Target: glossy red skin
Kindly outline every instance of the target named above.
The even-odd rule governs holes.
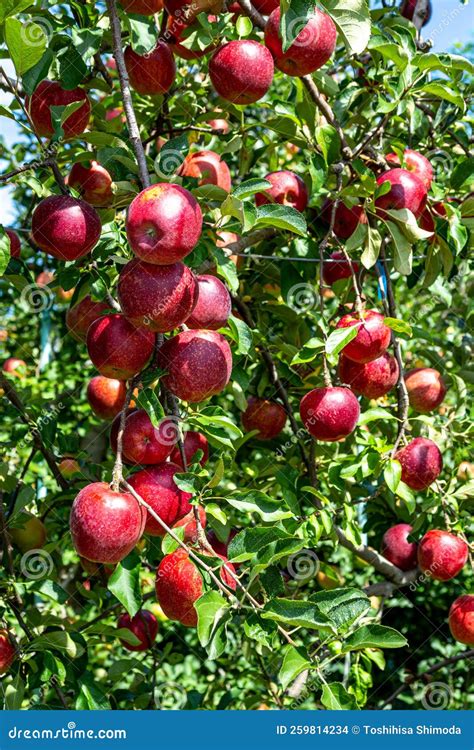
[[[84,201],[72,197],[68,195],[52,195],[40,202],[33,213],[32,222],[32,237],[34,242],[45,252],[62,261],[69,261],[76,260],[85,256],[94,248],[100,238],[102,228],[99,216],[94,208]]]
[[[129,479],[129,483],[135,490],[164,522],[170,528],[176,521],[191,510],[189,501],[192,497],[191,493],[186,493],[179,489],[174,480],[174,475],[182,471],[181,467],[168,462],[151,466],[136,473]],[[147,511],[145,533],[154,536],[164,536],[166,531],[152,515]]]
[[[386,215],[384,209],[391,210],[409,209],[417,218],[421,215],[425,209],[427,197],[427,191],[425,186],[421,180],[413,173],[401,168],[395,168],[384,173],[377,178],[377,184],[380,185],[385,181],[389,181],[391,185],[389,192],[379,197],[375,202],[378,215],[383,218]]]
[[[163,8],[163,0],[121,0],[121,4],[124,10],[131,13],[146,15],[151,15],[162,10]]]
[[[396,359],[385,351],[381,356],[376,359],[364,364],[354,362],[342,355],[339,360],[338,373],[341,381],[350,386],[353,391],[358,395],[362,395],[370,399],[378,399],[385,395],[394,387],[397,382],[399,374],[399,368]]]
[[[131,87],[138,93],[144,95],[154,95],[166,93],[171,87],[176,77],[176,64],[172,53],[168,45],[164,42],[159,40],[155,48],[146,55],[138,55],[130,46],[126,48],[124,55],[127,70]]]
[[[9,373],[10,375],[18,377],[23,377],[19,372],[17,372],[18,368],[22,367],[26,368],[26,364],[24,360],[13,357],[11,357],[3,362],[2,368],[3,372]]]
[[[109,440],[110,438],[110,445],[112,452],[116,454],[117,450],[117,446],[118,434],[120,426],[121,418],[120,412],[114,419],[111,426]],[[128,407],[125,416],[125,424],[130,414],[134,413],[137,409],[133,407]],[[123,458],[124,463],[128,463],[128,462],[124,455]]]
[[[255,437],[261,440],[271,440],[281,433],[286,423],[287,414],[284,408],[279,404],[272,401],[250,396],[247,401],[247,407],[241,416],[242,424],[246,432],[257,430],[259,431]]]
[[[165,386],[180,399],[194,403],[203,401],[221,392],[229,381],[232,369],[232,354],[226,339],[220,334],[214,331],[206,330],[187,330],[164,342],[158,353],[157,362],[161,368],[167,370],[167,374],[161,379]]]
[[[367,224],[367,218],[363,206],[357,205],[347,207],[341,200],[336,207],[335,218],[333,230],[336,237],[343,239],[347,239],[353,234],[360,223]],[[322,207],[321,214],[321,220],[328,226],[330,226],[332,215],[332,207],[334,202],[330,200],[326,200]]]
[[[136,196],[129,207],[126,225],[128,241],[134,254],[146,262],[162,265],[171,264],[182,259],[192,251],[199,240],[202,228],[202,212],[197,202],[190,192],[178,185],[167,183],[159,183],[144,190]]]
[[[8,631],[4,629],[0,629],[0,675],[6,674],[16,657],[16,650],[10,638]]]
[[[131,618],[128,613],[124,613],[118,618],[117,625],[117,629],[128,629],[142,642],[138,645],[132,645],[124,640],[120,639],[121,644],[128,650],[134,652],[139,652],[144,651],[152,647],[155,641],[158,631],[158,622],[155,616],[149,610],[140,610]]]
[[[265,43],[273,56],[277,68],[289,76],[302,76],[310,74],[320,68],[329,60],[335,49],[337,37],[337,28],[329,15],[314,7],[312,15],[287,51],[283,53],[281,37],[279,29],[280,25],[280,10],[278,6],[270,15],[266,24],[264,32]]]
[[[165,556],[158,567],[155,586],[157,599],[164,612],[169,619],[181,622],[184,626],[193,627],[197,626],[197,613],[193,605],[203,593],[203,583],[198,569],[190,559],[186,551],[180,548],[174,552]],[[222,581],[235,590],[237,582],[225,571],[221,570],[220,574]],[[234,570],[233,565],[225,561],[229,568]]]
[[[443,462],[441,453],[437,445],[431,440],[424,438],[416,438],[396,453],[395,459],[399,461],[402,467],[401,479],[411,488],[415,490],[424,490],[434,482],[441,472],[443,467]]]
[[[380,357],[385,351],[390,344],[391,336],[391,330],[383,322],[384,316],[375,310],[369,310],[364,312],[364,321],[361,326],[360,319],[357,314],[347,314],[343,316],[337,324],[336,328],[345,328],[356,325],[359,327],[357,335],[342,350],[344,356],[358,363],[364,364]]]
[[[87,128],[91,112],[90,100],[84,90],[78,87],[72,90],[64,90],[57,81],[42,80],[36,88],[31,97],[27,96],[24,101],[31,117],[38,135],[49,138],[53,136],[54,132],[51,113],[51,106],[65,106],[74,102],[83,101],[83,105],[70,115],[65,121],[62,126],[65,138],[70,138],[82,134]]]
[[[113,200],[112,184],[113,180],[109,172],[101,165],[97,161],[91,160],[89,167],[79,162],[75,163],[72,168],[67,181],[69,186],[78,191],[86,202],[94,206],[103,207],[109,206]]]
[[[187,327],[193,329],[207,329],[216,330],[225,326],[232,311],[232,304],[230,295],[226,286],[221,280],[211,275],[201,275],[196,277],[199,292],[196,306],[190,316],[186,321]]]
[[[21,254],[21,243],[17,233],[10,229],[6,229],[5,231],[9,238],[10,242],[10,256],[14,258],[19,258]]]
[[[85,486],[74,499],[70,517],[70,528],[74,546],[79,555],[91,561],[106,564],[114,564],[125,558],[135,546],[143,534],[146,516],[145,511],[129,493],[114,492],[107,483],[98,482]]]
[[[187,543],[195,543],[198,541],[197,530],[197,526],[194,514],[194,508],[176,522],[173,526],[174,529],[184,527],[185,531],[183,541]],[[207,521],[206,513],[200,505],[198,509],[201,527],[205,528]]]
[[[430,530],[422,538],[418,547],[418,563],[423,572],[436,580],[447,581],[457,576],[464,566],[468,558],[469,549],[467,544],[459,537],[445,530]]]
[[[414,13],[417,5],[418,0],[403,0],[400,6],[400,11],[401,15],[410,20],[413,20]],[[431,17],[432,13],[432,6],[431,2],[429,2],[426,10],[425,17],[423,20],[422,27],[426,25],[429,21]]]
[[[223,134],[227,134],[229,132],[230,128],[229,124],[227,120],[218,118],[211,120],[207,123],[212,130],[219,133]]]
[[[128,463],[148,465],[162,463],[170,455],[176,443],[178,436],[176,425],[172,419],[162,419],[156,428],[147,413],[142,409],[137,409],[126,418],[122,441],[122,448],[124,456]]]
[[[254,8],[264,15],[270,15],[275,9],[279,8],[279,0],[253,0],[252,4]]]
[[[198,450],[202,451],[203,455],[199,463],[202,467],[206,464],[209,458],[209,446],[207,438],[201,433],[194,431],[189,431],[185,433],[183,443],[186,462],[189,466],[192,462],[192,460]],[[179,447],[175,447],[170,456],[171,462],[178,465],[183,470],[183,466]]]
[[[335,262],[327,261],[323,263],[323,280],[327,285],[332,286],[336,281],[352,277],[350,266],[344,255],[341,251],[335,251],[331,253],[330,258]],[[353,262],[353,268],[355,273],[358,273],[360,267],[358,263]]]
[[[420,413],[428,413],[438,408],[444,399],[447,391],[446,384],[440,372],[432,368],[416,368],[409,371],[404,377],[411,407],[416,411]]]
[[[414,174],[422,181],[428,191],[430,189],[433,178],[433,169],[430,161],[420,153],[411,149],[406,149],[404,152],[404,169]],[[386,160],[391,164],[400,165],[400,159],[396,153],[390,153],[386,156]]]
[[[90,325],[87,335],[87,346],[90,358],[101,375],[122,380],[126,380],[141,371],[147,363],[153,351],[155,338],[153,332],[142,328],[136,328],[121,314],[116,313],[102,316]]]
[[[264,179],[272,183],[272,187],[267,189],[264,193],[256,193],[255,200],[257,206],[271,203],[275,203],[287,206],[291,206],[299,211],[304,211],[308,205],[309,197],[305,182],[296,174],[288,170],[283,170],[267,174]]]
[[[412,530],[412,526],[403,523],[395,525],[387,530],[383,537],[381,551],[385,558],[401,570],[406,571],[416,568],[417,564],[417,544],[413,542],[408,541],[408,537]]]
[[[360,413],[360,408],[356,397],[349,388],[335,387],[323,387],[313,389],[304,396],[300,404],[300,412],[301,418],[307,430],[315,439],[328,442],[333,442],[346,437],[355,430]]]
[[[92,378],[89,382],[87,389],[87,398],[92,410],[99,418],[109,420],[114,418],[121,410],[124,405],[127,391],[126,384],[121,380],[105,377],[100,375]]]
[[[95,301],[87,294],[80,302],[69,308],[66,314],[66,325],[71,335],[78,341],[85,341],[87,336],[87,332],[91,323],[101,316],[102,313],[110,307],[107,303]]]
[[[222,98],[237,104],[244,105],[253,103],[259,100],[266,94],[272,83],[274,71],[274,66],[271,54],[265,46],[253,40],[234,40],[220,47],[214,54],[209,63],[209,73],[211,81],[216,91]]]
[[[164,333],[169,332],[186,322],[197,305],[199,292],[197,280],[190,268],[179,262],[168,265],[155,265],[135,258],[123,267],[119,278],[118,289],[119,301],[124,315],[134,326],[147,328],[152,331]]]
[[[215,152],[207,150],[202,150],[188,155],[184,161],[178,172],[180,176],[194,178],[198,179],[198,186],[209,184],[216,185],[227,192],[231,192],[231,177],[229,168],[225,161],[221,159],[220,155]]]
[[[454,601],[450,608],[449,615],[449,627],[454,638],[459,642],[470,646],[474,646],[474,595],[467,594],[459,597]]]

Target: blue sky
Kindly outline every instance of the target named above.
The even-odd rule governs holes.
[[[458,0],[432,0],[433,10],[431,21],[423,30],[423,37],[433,39],[434,43],[434,51],[439,52],[451,50],[457,42],[466,43],[471,38],[474,18],[472,5],[464,5]],[[10,194],[10,188],[6,186],[0,189],[0,223],[7,225],[14,224],[15,213]],[[12,120],[0,117],[0,132],[4,137],[7,143],[16,141],[20,130]],[[12,98],[0,91],[0,104],[7,106]],[[7,61],[6,68],[9,75],[14,75],[13,67]]]

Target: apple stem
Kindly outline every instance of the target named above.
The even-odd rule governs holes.
[[[119,492],[121,483],[123,480],[123,461],[122,457],[123,443],[123,435],[125,426],[126,414],[135,388],[139,379],[139,375],[137,375],[129,381],[125,401],[122,409],[120,413],[120,422],[117,437],[117,447],[116,456],[113,469],[111,487],[114,492]]]

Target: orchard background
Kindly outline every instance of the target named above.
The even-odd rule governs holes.
[[[2,147],[3,185],[13,185],[17,220],[0,231],[2,342],[0,682],[4,708],[148,709],[470,708],[474,632],[471,558],[473,477],[469,405],[472,351],[469,260],[473,173],[469,59],[458,54],[434,53],[419,31],[430,9],[426,0],[368,8],[364,0],[325,0],[317,5],[333,19],[312,27],[313,4],[282,1],[280,35],[293,63],[281,73],[264,44],[265,19],[276,3],[240,1],[227,8],[202,0],[186,8],[179,2],[79,2],[4,2],[0,10],[1,56],[14,63],[14,75],[1,72],[0,87],[15,99],[0,115],[20,122],[23,134],[12,147]],[[175,335],[191,341],[192,361],[173,363]],[[418,437],[426,441],[412,463],[397,460],[398,452]],[[310,73],[300,67],[323,46],[326,56]],[[265,37],[279,67],[285,67],[274,45],[280,22],[273,11],[274,42]],[[366,310],[376,310],[374,342],[367,332]],[[254,61],[242,53],[248,39],[260,44]],[[402,376],[415,368],[433,368],[417,382]],[[163,188],[151,192],[127,209],[140,191],[159,182]],[[338,396],[322,413],[313,398]],[[462,595],[460,604],[447,623],[450,606]],[[310,392],[310,414],[299,403]],[[236,85],[248,103],[236,104]],[[201,434],[193,448],[186,433]]]

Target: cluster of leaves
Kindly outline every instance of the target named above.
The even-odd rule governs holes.
[[[5,402],[6,419],[0,436],[6,452],[1,468],[2,488],[12,520],[24,507],[44,518],[48,528],[49,575],[34,581],[24,573],[20,551],[12,550],[15,576],[3,575],[0,615],[21,637],[23,658],[5,681],[5,708],[59,706],[51,678],[61,685],[70,705],[79,708],[146,708],[153,705],[186,708],[254,708],[261,704],[291,708],[355,708],[382,703],[401,682],[409,642],[414,655],[407,666],[416,674],[439,657],[459,653],[444,624],[450,603],[470,580],[467,572],[454,586],[422,580],[385,601],[367,595],[363,589],[382,578],[370,565],[338,545],[335,528],[340,526],[349,542],[380,547],[381,534],[397,521],[411,522],[415,539],[434,526],[467,532],[473,488],[457,467],[469,459],[467,390],[472,349],[468,251],[473,203],[468,195],[474,168],[469,156],[469,62],[461,56],[421,51],[412,25],[391,9],[369,11],[363,0],[322,2],[337,23],[341,40],[332,63],[312,78],[329,101],[354,152],[375,127],[371,142],[345,168],[340,198],[348,204],[364,200],[370,220],[347,241],[346,250],[364,266],[363,293],[369,307],[382,307],[377,267],[382,240],[387,237],[398,316],[389,323],[402,338],[405,362],[442,367],[451,387],[445,405],[433,416],[408,415],[411,435],[426,434],[441,446],[446,467],[440,481],[426,493],[416,494],[401,482],[397,467],[387,458],[395,439],[398,416],[395,395],[364,405],[357,432],[343,443],[314,445],[317,485],[311,483],[301,463],[299,441],[309,450],[309,438],[301,427],[296,439],[288,426],[280,437],[264,445],[240,430],[240,415],[250,394],[276,398],[275,386],[260,350],[270,351],[296,413],[301,395],[322,382],[321,351],[334,366],[345,340],[331,330],[353,294],[350,280],[338,282],[324,299],[324,320],[319,310],[317,262],[318,246],[328,229],[319,219],[322,203],[338,186],[334,165],[344,162],[339,131],[323,119],[300,79],[277,75],[266,99],[245,109],[215,98],[206,76],[207,58],[178,65],[178,79],[167,97],[133,97],[137,118],[158,180],[180,181],[198,197],[206,219],[201,241],[186,261],[196,272],[213,265],[232,291],[250,305],[255,327],[232,315],[224,332],[233,345],[234,366],[231,386],[219,397],[184,413],[187,426],[205,433],[212,447],[209,469],[194,465],[178,481],[205,507],[209,524],[223,540],[232,527],[241,530],[228,547],[247,589],[260,604],[257,612],[240,591],[232,604],[203,576],[206,591],[198,603],[198,630],[186,630],[167,620],[154,605],[153,578],[158,561],[177,544],[167,536],[160,544],[150,539],[120,565],[108,581],[103,575],[87,577],[79,565],[68,534],[69,509],[76,491],[91,480],[109,480],[114,459],[108,446],[108,428],[93,417],[85,399],[86,375],[93,375],[85,350],[67,335],[64,302],[52,295],[36,307],[29,292],[40,270],[55,270],[51,289],[74,290],[72,305],[87,293],[101,301],[115,290],[120,269],[131,255],[125,239],[123,210],[139,189],[138,168],[122,116],[108,119],[105,113],[122,108],[120,87],[111,68],[112,88],[96,68],[95,55],[109,55],[112,34],[101,3],[3,3],[0,13],[1,56],[11,57],[24,92],[29,94],[47,74],[69,90],[80,84],[92,95],[92,127],[81,138],[63,142],[62,124],[72,109],[57,108],[52,151],[63,173],[92,155],[112,173],[116,188],[114,209],[102,210],[103,236],[89,258],[78,264],[55,263],[27,245],[31,208],[56,189],[50,168],[39,166],[16,177],[14,194],[23,244],[22,259],[10,259],[7,236],[0,231],[0,252],[7,352],[27,361],[27,375],[17,385],[44,444],[58,458],[73,454],[81,464],[82,476],[60,492],[36,450],[16,492],[19,478],[33,448],[31,428],[19,421],[17,409]],[[393,150],[401,156],[408,145],[432,159],[436,172],[431,199],[445,202],[447,217],[437,218],[435,240],[420,230],[411,212],[394,212],[383,222],[374,215],[378,158]],[[218,152],[230,166],[234,186],[230,194],[175,176],[180,161],[195,143]],[[117,658],[117,637],[134,639],[114,626],[122,606],[133,615],[142,605],[154,610],[162,621],[154,652]],[[279,205],[255,206],[254,195],[267,187],[266,173],[282,168],[294,170],[306,180],[312,197],[306,215]],[[248,20],[224,14],[213,24],[202,14],[184,44],[202,50],[222,39],[262,37]],[[242,235],[270,227],[278,232],[255,249],[264,259],[247,258],[239,269],[216,244],[216,232],[223,229]],[[0,110],[0,116],[18,119],[23,131],[16,144],[1,147],[6,171],[43,157],[19,105]],[[152,48],[157,35],[154,19],[121,15],[124,37],[141,54]],[[466,708],[465,665],[458,663],[451,677],[451,708]],[[308,13],[307,2],[284,2],[283,34]],[[140,405],[159,418],[161,408],[150,382],[140,395]],[[22,633],[8,603],[14,594],[22,601],[22,615],[32,638]],[[231,126],[228,134],[201,133],[212,117],[225,117]],[[412,688],[401,698],[407,706],[420,706],[420,695]],[[299,306],[293,292],[301,285],[315,294]],[[289,690],[297,677],[308,673],[298,694]],[[389,678],[385,672],[384,649],[389,649]],[[25,45],[25,27],[36,44]],[[287,644],[278,628],[292,632]]]

